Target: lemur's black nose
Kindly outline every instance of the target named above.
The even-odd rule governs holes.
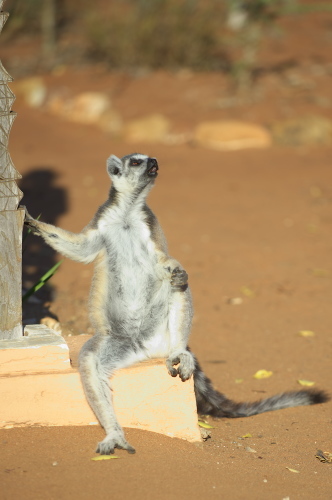
[[[147,165],[147,171],[148,175],[153,176],[157,175],[158,167],[158,163],[156,159],[154,158],[148,158]]]
[[[148,158],[148,168],[155,167],[158,169],[158,163],[156,159],[157,158]]]

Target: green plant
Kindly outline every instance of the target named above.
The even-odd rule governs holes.
[[[173,68],[186,66],[196,69],[221,69],[227,65],[226,56],[223,48],[221,24],[225,14],[224,4],[218,0],[210,0],[202,3],[197,0],[119,0],[108,4],[103,10],[90,8],[86,11],[84,20],[88,42],[88,49],[91,57],[107,61],[112,68],[127,67]]]
[[[287,12],[296,12],[297,0],[228,0],[228,26],[234,32],[229,39],[228,46],[231,52],[233,48],[238,52],[236,57],[232,59],[231,72],[238,90],[245,92],[251,88],[253,81],[254,70],[257,64],[259,48],[264,37],[278,18]]]
[[[2,38],[35,36],[40,38],[44,56],[38,63],[46,65],[56,52],[56,62],[77,63],[77,53],[81,59],[106,62],[111,69],[161,68],[174,69],[186,67],[196,70],[224,71],[231,75],[237,89],[246,91],[252,87],[255,73],[260,61],[260,47],[268,35],[277,29],[277,21],[281,16],[332,10],[332,2],[303,3],[298,0],[192,0],[94,0],[7,0],[4,7],[11,13]],[[55,9],[46,9],[47,5],[53,5]]]
[[[6,24],[6,28],[4,32],[5,38],[9,38],[23,33],[32,33],[39,29],[39,14],[42,3],[42,0],[7,0],[4,6],[4,10],[8,11],[10,14],[9,18]]]
[[[24,302],[25,301],[32,295],[45,285],[45,284],[56,272],[60,266],[63,261],[61,260],[58,262],[41,277],[22,297],[22,301]]]
[[[26,301],[27,299],[45,285],[45,284],[56,272],[60,266],[63,261],[64,260],[61,260],[53,266],[22,296],[22,302]],[[23,235],[22,244],[23,244],[32,232],[31,228],[28,228],[24,236]],[[40,220],[41,214],[39,214],[36,218],[36,220]],[[22,255],[24,254],[27,247],[25,247],[22,251]]]
[[[259,49],[264,39],[272,30],[276,28],[276,20],[282,16],[300,14],[311,12],[323,12],[332,10],[332,4],[321,3],[309,4],[300,4],[298,0],[227,0],[228,14],[228,26],[233,32],[229,38],[227,43],[228,49],[227,51],[231,60],[230,71],[236,85],[237,89],[246,93],[252,86],[254,78],[254,74],[259,58]],[[236,52],[236,57],[231,55],[232,52]]]

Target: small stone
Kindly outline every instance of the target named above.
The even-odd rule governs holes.
[[[199,428],[199,429],[201,436],[204,442],[211,438],[211,430],[200,427]]]
[[[257,453],[257,451],[252,448],[248,446],[246,448],[245,446],[245,451],[252,453]]]
[[[59,322],[53,318],[49,317],[45,317],[40,320],[40,322],[41,324],[46,326],[55,332],[60,335],[62,334],[62,330],[61,326]]]
[[[233,305],[241,305],[243,303],[243,299],[240,297],[235,297],[233,298],[229,298],[227,301],[228,304]]]

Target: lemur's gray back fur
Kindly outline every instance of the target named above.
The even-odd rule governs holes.
[[[184,382],[193,374],[198,412],[219,417],[241,417],[292,406],[320,403],[326,401],[327,395],[321,391],[302,391],[286,393],[254,403],[235,403],[216,391],[188,347],[188,341],[193,313],[192,302],[186,273],[179,263],[168,255],[166,241],[157,219],[146,203],[146,198],[157,176],[158,166],[156,159],[140,154],[131,154],[120,159],[112,155],[107,162],[107,171],[112,181],[112,185],[108,200],[100,207],[92,220],[81,233],[75,234],[36,220],[27,213],[26,223],[56,250],[74,260],[86,263],[95,261],[94,277],[90,295],[90,311],[91,321],[96,333],[83,347],[80,354],[79,365],[83,386],[89,403],[106,432],[106,436],[96,450],[102,454],[114,453],[114,448],[123,448],[130,452],[135,451],[127,441],[114,413],[109,382],[109,378],[115,370],[149,358],[164,357],[171,377],[179,375]]]

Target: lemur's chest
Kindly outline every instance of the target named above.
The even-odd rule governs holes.
[[[132,326],[136,320],[140,323],[147,313],[148,307],[160,287],[160,281],[157,270],[157,255],[149,226],[143,216],[139,213],[130,213],[125,216],[113,211],[108,216],[99,227],[102,233],[106,250],[105,255],[107,260],[105,264],[109,278],[109,295],[108,310],[113,318],[119,316],[126,317]]]
[[[116,266],[118,270],[123,267],[130,268],[142,266],[144,267],[154,265],[156,261],[155,250],[155,246],[150,229],[143,215],[139,212],[134,211],[126,214],[123,214],[114,210],[108,214],[100,224],[100,229],[103,235],[104,240],[108,250],[108,254]]]

